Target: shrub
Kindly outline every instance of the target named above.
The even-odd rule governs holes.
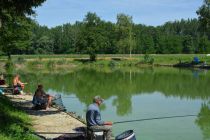
[[[16,61],[17,64],[21,64],[25,63],[26,60],[22,57],[18,57]]]
[[[55,61],[51,60],[49,61],[48,61],[46,65],[48,67],[46,68],[51,68],[55,67],[56,63]]]

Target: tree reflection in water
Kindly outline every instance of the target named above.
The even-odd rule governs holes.
[[[98,69],[86,68],[84,69],[80,69],[73,72],[67,73],[62,72],[58,73],[48,72],[44,72],[42,73],[37,70],[29,73],[20,73],[21,77],[23,81],[29,83],[26,87],[26,89],[33,93],[38,85],[36,84],[42,83],[45,87],[46,91],[50,90],[67,95],[72,96],[70,95],[76,96],[80,103],[85,104],[86,107],[91,103],[94,96],[99,95],[106,100],[110,99],[114,97],[112,101],[112,108],[116,107],[116,114],[119,116],[125,116],[133,113],[132,110],[132,97],[139,95],[148,94],[152,94],[157,91],[165,97],[174,97],[179,99],[196,100],[206,100],[210,97],[209,93],[210,89],[209,82],[210,84],[210,73],[201,71],[203,70],[196,71],[192,70],[169,68],[162,68],[130,69]],[[197,119],[195,123],[199,126],[203,133],[205,139],[210,139],[210,110],[208,106],[210,104],[203,104]],[[100,110],[107,110],[106,102]]]
[[[200,113],[199,113],[197,118],[195,122],[200,128],[201,129],[203,134],[204,140],[210,140],[210,103],[206,104],[208,103],[203,103],[200,110]]]

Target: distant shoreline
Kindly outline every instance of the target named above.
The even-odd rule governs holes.
[[[12,55],[11,60],[14,65],[15,70],[16,69],[21,69],[23,70],[27,68],[46,69],[50,68],[51,69],[70,69],[77,68],[85,66],[102,67],[157,67],[161,66],[168,67],[174,67],[193,68],[210,69],[210,57],[206,54],[145,54],[133,54],[132,53],[131,58],[129,54],[101,54],[97,55],[97,60],[95,61],[91,61],[89,60],[89,56],[85,54],[64,54],[62,55]],[[198,65],[190,65],[191,61],[192,62],[194,57],[198,57],[200,61],[205,62],[205,65],[200,64]],[[3,68],[8,61],[6,56],[2,56],[1,58],[0,56],[0,64]]]

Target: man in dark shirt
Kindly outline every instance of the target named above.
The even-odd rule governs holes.
[[[88,109],[87,110],[86,117],[87,125],[90,129],[95,130],[102,130],[107,132],[107,140],[110,140],[111,138],[111,134],[112,122],[105,122],[101,120],[101,116],[99,106],[103,103],[103,99],[99,96],[95,96],[93,100],[93,104],[89,105]]]

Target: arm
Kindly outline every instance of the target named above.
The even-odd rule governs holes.
[[[105,125],[105,122],[101,120],[101,117],[100,112],[96,111],[95,112],[95,120],[98,125]]]
[[[21,85],[25,84],[23,83],[19,80],[16,82]]]
[[[17,85],[16,79],[13,79],[13,85]]]
[[[109,121],[105,122],[101,120],[101,116],[99,112],[95,113],[97,114],[96,117],[96,123],[99,125],[112,125],[113,123]]]
[[[114,124],[110,121],[106,121],[108,122],[104,122],[104,125],[112,125]]]

